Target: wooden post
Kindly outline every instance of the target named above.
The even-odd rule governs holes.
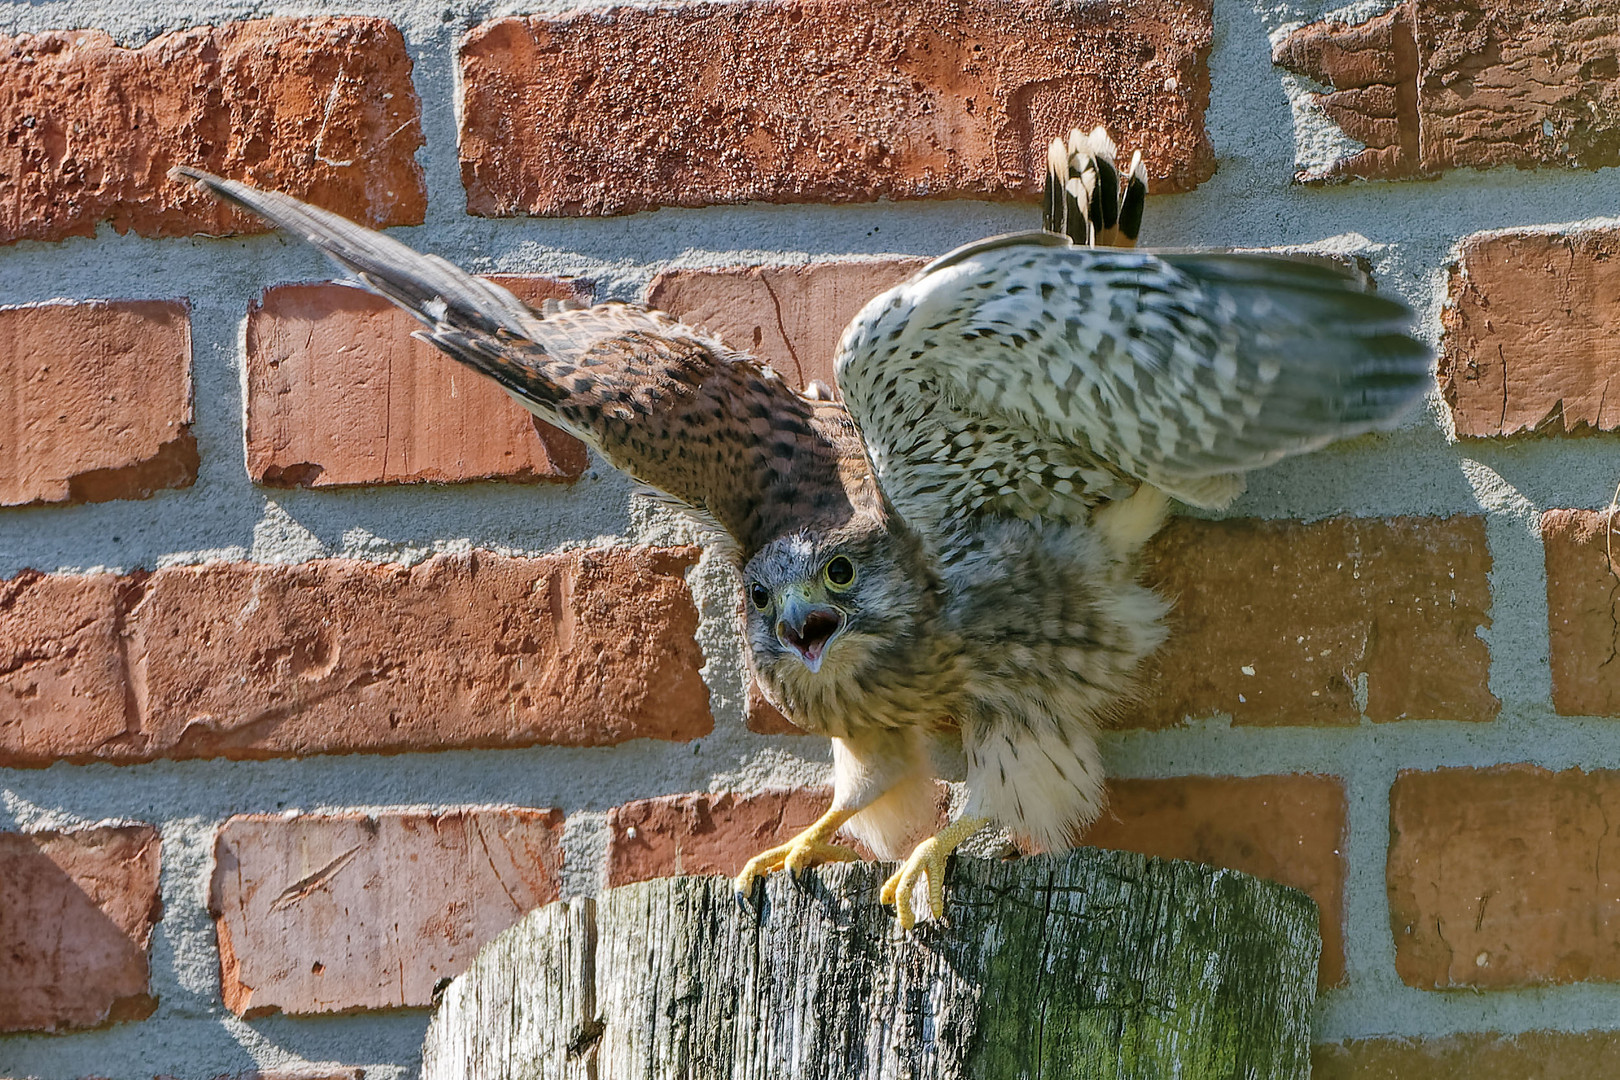
[[[1117,852],[1085,851],[1066,857],[1001,862],[958,857],[950,873],[946,919],[904,934],[876,897],[887,867],[845,864],[812,871],[801,883],[773,874],[757,911],[740,909],[725,878],[669,878],[613,889],[600,898],[560,902],[534,912],[498,939],[441,995],[424,1047],[424,1080],[891,1080],[967,1080],[1167,1077],[1266,1080],[1308,1077],[1310,1020],[1320,943],[1315,903],[1297,891],[1235,872]]]

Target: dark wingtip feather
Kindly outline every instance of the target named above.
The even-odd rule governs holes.
[[[254,214],[315,246],[369,289],[395,303],[431,327],[449,316],[486,332],[501,330],[524,335],[537,315],[504,288],[471,275],[437,257],[420,253],[408,246],[338,215],[278,192],[262,190],[183,165],[170,170],[170,178],[190,180],[222,200]]]

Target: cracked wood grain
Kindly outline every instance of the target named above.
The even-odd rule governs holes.
[[[945,921],[905,935],[875,898],[888,870],[874,863],[824,868],[796,883],[781,875],[770,878],[756,911],[739,908],[726,878],[665,878],[610,890],[597,900],[574,900],[540,909],[498,939],[439,997],[424,1049],[424,1079],[645,1077],[649,1080],[862,1080],[902,1076],[923,1080],[977,1077],[1306,1077],[1319,941],[1315,904],[1294,890],[1234,872],[1118,852],[1088,851],[1063,859],[955,860]]]

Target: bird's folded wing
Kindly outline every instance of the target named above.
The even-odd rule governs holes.
[[[799,523],[849,513],[850,497],[871,484],[864,468],[855,433],[842,410],[803,399],[770,369],[658,311],[616,302],[588,307],[550,303],[538,312],[501,287],[326,210],[194,170],[175,172],[319,247],[364,286],[401,306],[425,325],[418,334],[457,360],[495,379],[525,407],[585,440],[616,467],[727,531],[745,554]]]
[[[1021,234],[982,242],[944,257],[867,306],[846,331],[836,363],[839,386],[870,451],[881,487],[903,516],[942,519],[973,512],[1079,517],[1102,499],[1120,497],[1144,480],[1191,504],[1220,508],[1242,491],[1242,473],[1341,438],[1391,426],[1433,385],[1430,350],[1408,333],[1409,312],[1400,302],[1368,293],[1354,272],[1325,261],[1246,253],[1166,254],[1069,246],[1051,235]]]

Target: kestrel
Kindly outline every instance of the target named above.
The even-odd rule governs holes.
[[[417,335],[498,382],[531,412],[581,438],[605,459],[707,525],[744,591],[742,629],[753,674],[768,698],[799,727],[831,737],[835,784],[831,808],[802,834],[749,860],[736,881],[745,896],[763,874],[859,857],[833,840],[840,829],[885,859],[904,859],[881,895],[910,929],[923,883],[932,915],[942,915],[945,859],[968,835],[994,823],[1037,850],[1065,851],[1100,811],[1104,790],[1095,732],[1133,691],[1141,661],[1162,642],[1167,602],[1138,582],[1138,550],[1164,522],[1171,500],[1220,510],[1243,490],[1245,472],[1348,436],[1389,427],[1432,386],[1429,349],[1407,333],[1408,310],[1335,265],[1260,253],[1157,253],[1088,244],[1134,245],[1147,183],[1138,156],[1121,185],[1111,143],[1101,128],[1051,145],[1044,230],[994,237],[952,251],[869,303],[846,329],[834,364],[842,401],[796,390],[768,366],[661,312],[630,303],[530,307],[499,286],[298,200],[183,168],[176,172],[307,240],[425,325]],[[935,778],[954,761],[965,770],[966,805],[937,836]]]

